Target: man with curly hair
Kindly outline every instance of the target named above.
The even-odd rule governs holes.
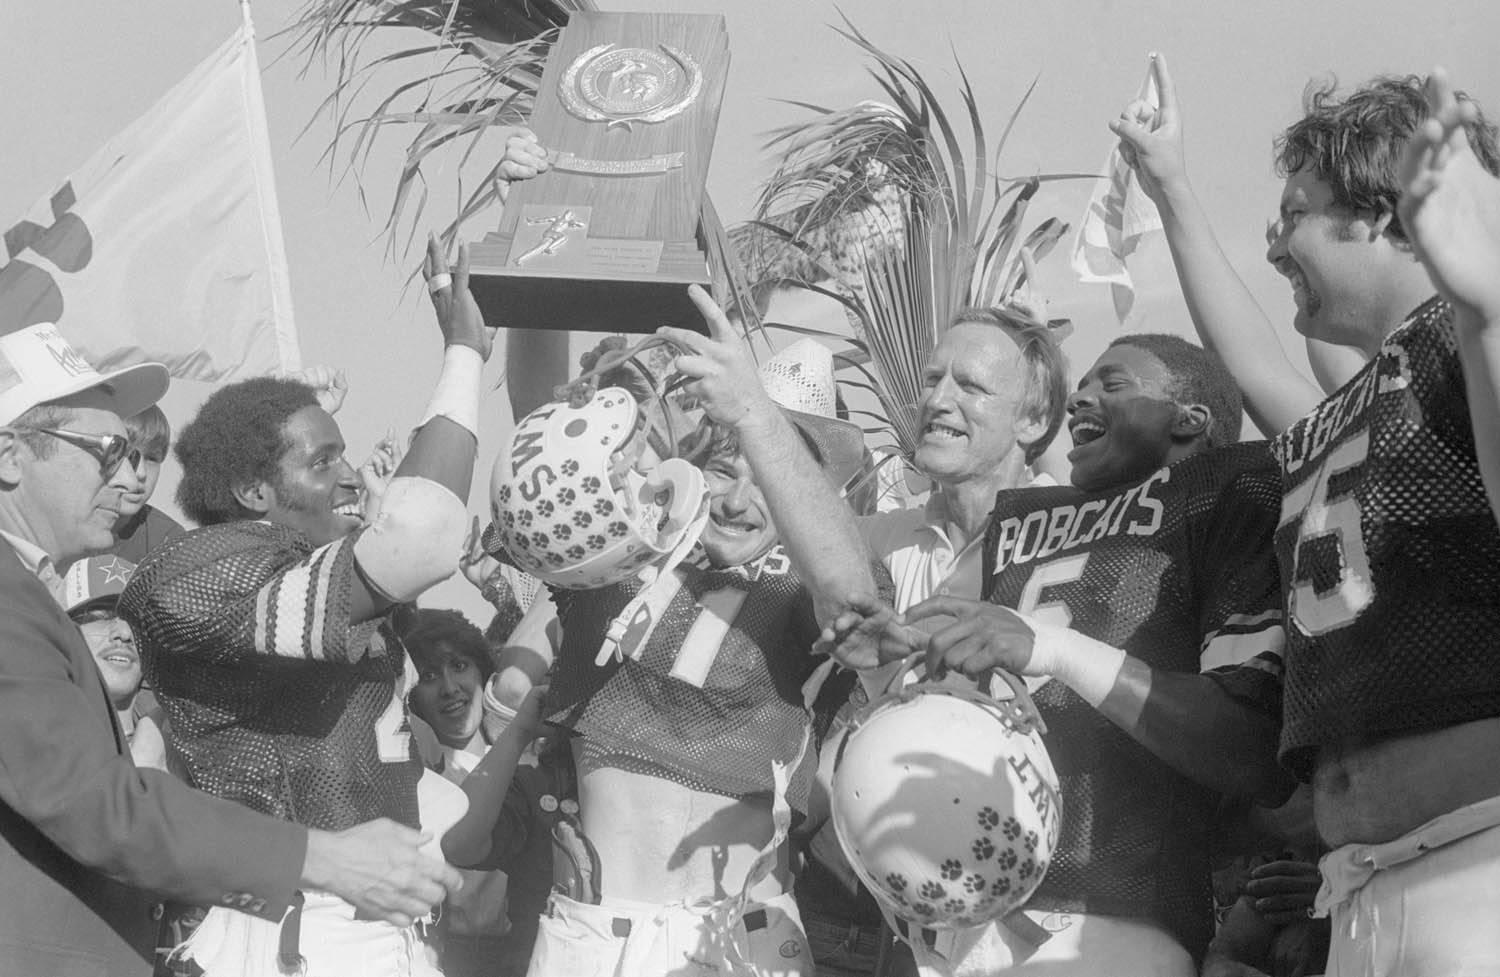
[[[1400,160],[1415,136],[1446,125],[1477,169],[1500,172],[1495,129],[1462,93],[1442,92],[1449,118],[1435,121],[1422,77],[1383,77],[1342,95],[1329,85],[1308,91],[1304,115],[1276,141],[1276,163],[1285,181],[1266,257],[1291,283],[1299,333],[1362,350],[1368,363],[1326,400],[1277,357],[1267,321],[1227,263],[1186,183],[1175,93],[1159,58],[1160,113],[1133,106],[1112,126],[1136,160],[1145,186],[1158,201],[1195,324],[1223,353],[1243,385],[1267,371],[1281,375],[1282,432],[1272,443],[1282,471],[1283,504],[1276,538],[1286,604],[1287,646],[1281,760],[1312,788],[1316,825],[1327,846],[1316,910],[1334,918],[1328,974],[1500,972],[1500,886],[1500,766],[1500,675],[1492,648],[1500,622],[1500,532],[1486,496],[1471,415],[1471,399],[1486,407],[1488,392],[1468,390],[1460,352],[1473,330],[1458,323],[1420,259],[1400,210]]]
[[[345,459],[343,435],[311,387],[297,380],[257,378],[217,390],[183,432],[176,449],[183,471],[177,501],[202,528],[166,542],[146,558],[120,600],[120,613],[136,629],[146,674],[174,726],[173,752],[196,786],[264,813],[333,832],[383,817],[436,836],[463,811],[459,790],[432,773],[427,779],[412,745],[405,701],[413,669],[384,625],[391,610],[453,573],[466,526],[465,501],[475,459],[479,380],[493,340],[467,287],[467,256],[462,248],[452,275],[435,241],[428,249],[427,272],[445,346],[442,369],[426,413],[372,520],[364,520],[359,476]],[[327,892],[305,891],[303,905],[278,927],[217,906],[185,948],[211,976],[271,974],[300,962],[306,974],[430,974],[417,928],[357,918],[350,904]]]

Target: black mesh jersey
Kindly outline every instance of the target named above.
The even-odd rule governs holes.
[[[1092,494],[1065,487],[1000,492],[985,541],[985,598],[1124,650],[1155,669],[1209,674],[1234,697],[1273,714],[1279,707],[1280,654],[1283,641],[1278,575],[1272,543],[1280,484],[1265,441],[1205,451],[1168,466],[1131,488]],[[1152,918],[1199,958],[1212,934],[1209,831],[1217,795],[1171,769],[1059,681],[1048,681],[1032,694],[1049,730],[1043,738],[1062,785],[1063,823],[1058,851],[1029,908]]]
[[[1285,495],[1277,541],[1287,595],[1288,647],[1285,714],[1281,744],[1283,761],[1304,780],[1310,775],[1317,747],[1343,738],[1398,735],[1500,715],[1500,674],[1492,644],[1500,633],[1500,536],[1481,481],[1451,310],[1436,298],[1418,309],[1384,341],[1377,356],[1343,387],[1276,439],[1274,449],[1282,469]]]
[[[621,648],[639,656],[596,666],[596,657],[608,626],[640,589],[635,581],[590,591],[554,591],[563,637],[550,682],[549,700],[555,707],[553,719],[584,737],[592,752],[615,755],[620,763],[644,762],[645,768],[698,789],[735,797],[769,793],[773,789],[772,760],[787,764],[796,760],[811,723],[800,690],[819,662],[809,652],[819,633],[810,598],[779,545],[751,566],[713,569],[699,555],[663,578],[650,625],[629,631]],[[794,782],[790,802],[799,809],[806,803],[806,772]]]
[[[146,681],[159,697],[173,728],[172,745],[193,785],[274,816],[319,829],[341,830],[381,816],[417,827],[416,783],[423,769],[414,758],[404,704],[406,656],[371,623],[350,625],[350,598],[356,582],[352,535],[316,549],[299,532],[271,523],[246,521],[200,529],[164,542],[139,567],[118,606],[136,632]]]

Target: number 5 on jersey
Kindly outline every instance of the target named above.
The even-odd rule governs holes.
[[[1360,503],[1353,493],[1368,453],[1369,435],[1367,429],[1329,453],[1318,471],[1284,497],[1280,522],[1281,528],[1296,522],[1297,534],[1293,558],[1292,587],[1288,595],[1287,616],[1304,634],[1319,635],[1349,625],[1373,601],[1374,587],[1362,530]]]

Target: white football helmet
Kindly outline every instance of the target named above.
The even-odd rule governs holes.
[[[1028,900],[1047,870],[1060,833],[1061,803],[1057,778],[1039,734],[1041,723],[1023,686],[1011,679],[1017,697],[1000,702],[982,693],[923,683],[883,697],[861,711],[837,745],[831,784],[831,816],[842,847],[855,872],[888,911],[914,925],[940,930],[974,926],[1005,916]]]
[[[492,518],[498,540],[517,567],[554,586],[571,589],[592,589],[621,582],[695,544],[707,516],[708,492],[702,472],[685,459],[671,458],[638,472],[645,440],[641,411],[633,395],[620,387],[609,387],[595,391],[580,407],[562,401],[545,404],[522,419],[494,464],[491,483]]]

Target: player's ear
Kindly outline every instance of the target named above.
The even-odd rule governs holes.
[[[237,502],[246,509],[259,515],[264,515],[269,512],[275,500],[274,489],[267,480],[256,480],[238,484],[233,487],[232,492]]]
[[[20,484],[23,470],[22,455],[26,450],[17,431],[9,427],[0,427],[0,485],[13,486]]]
[[[1393,210],[1380,212],[1371,223],[1371,241],[1383,238],[1396,250],[1405,252],[1415,260],[1415,250],[1411,242],[1404,232],[1396,212]]]
[[[1207,405],[1197,404],[1178,404],[1176,416],[1173,421],[1172,430],[1174,438],[1185,441],[1190,441],[1200,437],[1206,437],[1211,428],[1213,418],[1211,409]]]

